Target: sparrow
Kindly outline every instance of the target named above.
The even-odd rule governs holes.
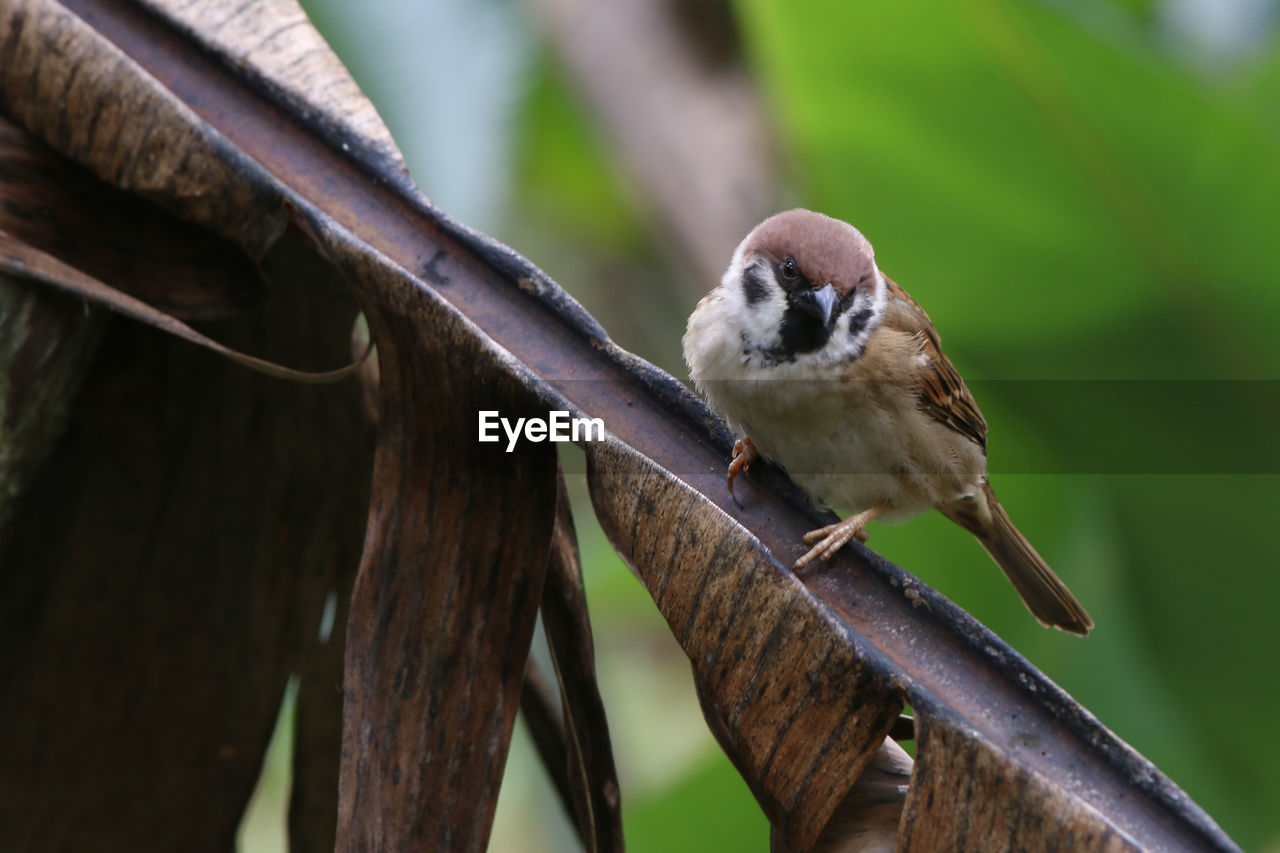
[[[1011,582],[1032,614],[1043,624],[1084,636],[1094,625],[1086,611],[1009,519],[987,480],[987,424],[966,385],[944,353],[938,335],[925,311],[877,266],[871,243],[850,224],[810,210],[796,209],[774,215],[757,225],[738,246],[719,285],[700,301],[688,321],[682,347],[694,386],[739,435],[726,476],[731,497],[734,479],[759,457],[777,463],[817,502],[856,511],[838,522],[806,533],[802,542],[810,548],[793,564],[799,570],[815,559],[827,560],[852,539],[866,542],[869,521],[901,521],[933,508],[975,535]]]

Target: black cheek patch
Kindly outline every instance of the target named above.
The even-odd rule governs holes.
[[[867,326],[874,314],[872,308],[864,308],[849,316],[848,333],[851,338],[857,338]]]
[[[742,288],[744,296],[748,304],[756,304],[765,299],[768,292],[768,283],[764,276],[763,270],[757,265],[753,264],[745,270],[742,280]]]

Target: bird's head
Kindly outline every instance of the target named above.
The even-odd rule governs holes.
[[[740,318],[744,355],[775,363],[808,360],[825,361],[858,356],[883,315],[886,284],[875,263],[872,246],[856,228],[842,221],[808,210],[796,209],[774,215],[756,226],[738,247],[720,285]]]

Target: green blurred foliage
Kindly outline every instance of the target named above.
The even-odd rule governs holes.
[[[1273,104],[1255,94],[1275,91],[1275,53],[1236,79],[1203,79],[1135,27],[1123,38],[1096,32],[1045,4],[982,0],[904,4],[882,0],[851,4],[744,0],[739,5],[754,68],[770,97],[805,204],[855,222],[875,244],[879,263],[928,308],[961,372],[971,378],[1221,380],[1161,383],[1162,393],[1124,407],[1028,408],[1020,398],[1044,390],[1024,382],[976,382],[990,425],[993,470],[999,471],[1008,447],[1022,470],[1063,470],[1059,445],[1078,435],[1099,443],[1138,420],[1158,452],[1274,457],[1275,385],[1230,380],[1277,378],[1280,358],[1273,331],[1280,316],[1280,257],[1273,232],[1280,221],[1280,172]],[[1052,476],[993,474],[993,484],[1019,524],[1092,610],[1099,629],[1085,642],[1044,631],[1033,623],[969,536],[937,516],[874,531],[870,545],[921,576],[985,621],[1178,782],[1248,850],[1276,841],[1280,820],[1257,804],[1280,801],[1280,734],[1272,727],[1226,728],[1244,691],[1252,721],[1280,714],[1280,694],[1266,628],[1280,584],[1271,530],[1280,508],[1274,464],[1258,475],[1213,476],[1213,465],[1171,460],[1158,476],[1098,474],[1088,466],[1087,447],[1067,457],[1081,472]]]
[[[544,56],[535,68],[523,106],[524,116],[518,166],[521,182],[517,190],[521,216],[535,218],[548,227],[572,233],[579,241],[592,244],[596,249],[631,256],[643,250],[643,224],[632,201],[634,190],[603,140],[556,67]]]
[[[750,793],[742,779],[728,762],[710,755],[688,774],[660,792],[641,801],[625,812],[624,829],[628,850],[634,853],[667,853],[671,851],[730,851],[767,850],[770,824],[753,804]]]

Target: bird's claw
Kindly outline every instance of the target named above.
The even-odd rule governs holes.
[[[728,467],[727,480],[727,487],[730,495],[736,505],[741,506],[734,493],[734,481],[739,474],[748,471],[752,463],[759,459],[760,455],[750,438],[745,437],[736,441],[733,450],[733,457]]]
[[[881,515],[890,509],[889,504],[881,504],[837,522],[808,532],[802,538],[803,544],[814,546],[795,562],[794,569],[801,569],[816,558],[826,562],[853,538],[864,544],[870,538],[865,526],[873,519]]]

